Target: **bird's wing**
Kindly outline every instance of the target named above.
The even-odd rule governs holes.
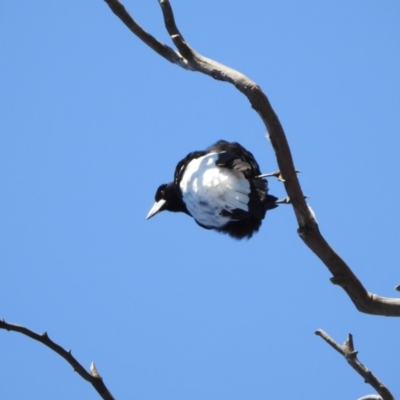
[[[219,166],[228,168],[240,171],[244,173],[247,179],[255,177],[261,174],[259,167],[252,153],[236,142],[228,142],[221,140],[208,148],[208,151],[218,153],[220,157],[220,164]]]
[[[250,162],[247,162],[235,153],[230,151],[226,151],[218,154],[218,158],[216,161],[216,166],[226,168],[242,172],[245,176],[253,173],[253,169]]]
[[[275,201],[278,199],[274,196],[268,195],[268,183],[266,179],[260,178],[255,175],[255,171],[258,170],[258,166],[252,157],[245,160],[233,152],[225,151],[227,152],[220,153],[216,164],[217,166],[242,172],[244,176],[250,183],[250,189],[248,206],[249,210],[249,214],[256,216],[258,218],[263,219],[267,210],[277,207]],[[237,219],[240,219],[239,215]]]

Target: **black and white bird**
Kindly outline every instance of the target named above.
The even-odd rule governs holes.
[[[277,198],[268,194],[268,182],[261,174],[260,168],[252,154],[238,143],[221,140],[204,151],[197,151],[190,153],[177,164],[173,182],[161,185],[158,189],[155,196],[156,202],[147,215],[147,220],[162,211],[183,212],[193,217],[198,225],[206,229],[212,229],[229,235],[237,239],[249,238],[258,231],[267,211],[276,207]]]

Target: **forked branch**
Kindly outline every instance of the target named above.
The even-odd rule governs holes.
[[[346,360],[355,371],[362,376],[365,382],[373,387],[380,396],[381,397],[374,397],[383,400],[394,400],[393,396],[385,385],[367,368],[357,359],[357,353],[359,352],[354,350],[353,338],[351,334],[349,334],[347,339],[342,346],[340,345],[331,338],[327,333],[320,329],[314,333],[323,339],[332,347],[342,355],[344,356]],[[363,399],[367,398],[372,399],[374,395],[370,395],[362,398]]]
[[[80,376],[87,381],[90,382],[95,389],[104,400],[114,400],[114,398],[105,385],[102,378],[98,373],[93,362],[90,368],[91,370],[90,374],[72,355],[71,352],[66,350],[49,338],[48,334],[45,332],[41,334],[36,333],[29,329],[19,325],[8,323],[3,320],[0,320],[0,329],[17,332],[27,336],[43,344],[51,349],[65,359]]]
[[[393,316],[400,316],[400,299],[381,297],[367,291],[359,280],[342,258],[334,251],[321,234],[313,213],[306,202],[297,176],[289,146],[283,128],[268,99],[259,86],[243,74],[233,69],[201,55],[191,48],[183,37],[176,24],[171,6],[168,0],[159,0],[163,15],[166,28],[172,40],[178,51],[174,50],[156,39],[137,24],[118,0],[105,0],[111,9],[132,32],[157,53],[169,61],[176,64],[185,69],[200,72],[219,80],[231,83],[241,92],[245,95],[266,126],[276,157],[285,188],[298,221],[298,233],[304,242],[321,260],[333,275],[331,281],[344,289],[359,311],[370,314]]]

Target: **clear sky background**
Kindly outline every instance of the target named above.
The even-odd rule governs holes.
[[[351,331],[361,360],[399,397],[399,319],[360,314],[343,291],[329,282],[330,273],[296,235],[297,224],[291,206],[282,206],[268,214],[260,232],[248,241],[237,242],[226,236],[199,228],[187,215],[162,214],[146,222],[157,186],[172,179],[176,163],[190,151],[202,149],[220,139],[238,141],[254,153],[264,173],[278,169],[260,118],[235,88],[197,73],[185,71],[159,57],[126,29],[103,1],[4,1],[0,6],[0,317],[48,334],[87,367],[94,361],[116,399],[355,399],[374,391],[314,331],[320,327],[341,343]],[[199,2],[176,0],[172,2],[180,29],[189,43],[203,54],[242,71],[264,88],[285,129],[302,185],[317,216],[322,233],[369,290],[382,296],[397,297],[394,287],[400,283],[399,253],[400,87],[400,6],[398,1],[255,1],[244,3],[225,0]],[[51,350],[17,333],[0,331],[0,384],[3,399],[98,399],[97,393]],[[157,1],[127,0],[124,5],[144,28],[170,45]],[[283,184],[270,180],[271,194],[285,196]]]

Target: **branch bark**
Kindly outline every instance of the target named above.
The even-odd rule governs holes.
[[[304,242],[320,259],[333,275],[331,282],[343,288],[359,311],[364,313],[389,316],[400,316],[400,298],[387,298],[368,292],[357,277],[346,263],[331,247],[321,234],[314,215],[305,200],[296,172],[289,145],[282,126],[267,97],[256,83],[240,72],[201,55],[191,48],[185,40],[177,27],[171,6],[168,0],[159,0],[164,19],[165,26],[172,40],[178,51],[174,50],[156,39],[137,24],[118,0],[105,0],[109,7],[134,34],[161,56],[187,70],[200,72],[218,80],[233,84],[239,91],[245,95],[266,126],[281,174],[284,179],[284,185],[291,202],[298,224],[298,234]]]
[[[321,329],[319,329],[314,333],[319,336],[323,339],[332,347],[342,355],[343,355],[352,368],[363,377],[365,382],[371,385],[377,392],[382,400],[395,400],[395,399],[386,386],[367,368],[360,362],[357,358],[358,351],[354,351],[354,346],[352,334],[349,334],[347,339],[342,346],[336,342],[325,332]],[[358,400],[369,398],[367,399],[378,398],[380,397],[372,397],[375,395],[368,395]]]
[[[5,329],[3,330],[18,332],[35,340],[43,344],[48,347],[67,361],[78,374],[84,379],[92,384],[95,389],[104,400],[114,400],[114,398],[107,388],[93,363],[91,366],[91,374],[71,355],[71,350],[67,351],[48,337],[47,331],[40,335],[25,327],[15,324],[8,323],[4,320],[0,320],[0,329]]]

